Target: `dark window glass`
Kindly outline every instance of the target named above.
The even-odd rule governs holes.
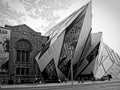
[[[25,62],[25,51],[22,51],[22,62]]]
[[[24,63],[29,62],[30,57],[29,59],[30,53],[30,52],[32,49],[31,43],[27,40],[23,39],[22,39],[18,40],[18,42],[16,44],[16,48],[17,52],[16,61],[22,63]]]
[[[25,68],[21,68],[21,75],[24,75],[25,73]]]
[[[16,68],[16,75],[20,75],[20,68]]]
[[[86,58],[90,64],[94,59],[95,59],[98,54],[99,48],[100,43],[98,43],[98,44],[90,53]]]
[[[20,62],[20,50],[17,50],[17,62]]]
[[[85,14],[85,10],[82,11],[84,12],[81,12],[79,16],[72,22],[70,26],[66,28],[65,34],[62,46],[60,55],[58,63],[58,67],[61,71],[66,77],[70,78],[70,74],[69,73],[70,71],[71,61],[73,57],[76,47],[79,37],[82,26],[84,20]]]
[[[26,51],[26,62],[29,62],[29,51]]]
[[[42,74],[44,78],[47,82],[57,82],[58,79],[56,69],[54,62],[54,59],[52,59],[43,71]]]
[[[29,75],[29,68],[26,68],[26,75]]]

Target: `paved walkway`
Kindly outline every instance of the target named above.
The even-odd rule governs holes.
[[[59,86],[57,87],[62,86],[70,86],[71,84],[71,82],[66,82],[68,83],[58,83],[44,84],[23,84],[19,85],[21,84],[17,85],[1,85],[0,88],[21,88],[34,87],[52,87],[56,86],[54,87]],[[111,79],[110,81],[106,80],[107,81],[96,81],[94,82],[90,81],[86,81],[83,83],[79,83],[76,81],[73,82],[73,85],[84,85],[88,84],[86,85],[94,84],[107,83],[114,83],[118,82],[116,83],[120,82],[120,79]]]

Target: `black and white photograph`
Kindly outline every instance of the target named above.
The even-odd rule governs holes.
[[[0,90],[119,90],[120,88],[120,34],[120,16],[120,0],[0,0]]]

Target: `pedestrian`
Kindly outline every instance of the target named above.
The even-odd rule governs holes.
[[[5,83],[5,78],[3,78],[2,83],[3,86]]]
[[[91,70],[91,78],[94,83],[95,83],[95,79],[94,74]]]

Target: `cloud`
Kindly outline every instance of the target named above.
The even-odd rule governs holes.
[[[17,25],[18,23],[15,19],[11,18],[7,15],[5,15],[1,13],[0,12],[0,16],[1,22],[0,22],[2,26],[3,24],[2,23],[6,23],[7,25],[7,23],[11,25],[12,24],[13,25]]]
[[[59,20],[56,22],[58,22],[64,19],[70,15],[76,10],[80,8],[84,5],[87,4],[85,3],[89,1],[90,0],[85,0],[81,2],[81,0],[76,0],[73,4],[72,2],[70,6],[66,8],[62,8],[59,10],[55,10],[53,14],[55,16],[59,16]]]
[[[23,23],[29,26],[33,29],[40,32],[43,32],[43,29],[48,26],[49,23],[48,22],[45,18],[43,21],[43,19],[39,17],[40,18],[35,19],[30,17],[30,16],[27,15],[22,17],[21,18],[22,23]]]
[[[21,0],[2,0],[2,3],[7,6],[8,6],[8,8],[9,10],[17,12],[18,14],[21,13],[26,14],[27,11],[26,10],[24,6],[20,1]]]
[[[6,18],[6,19],[10,25],[18,25],[18,22],[15,20],[11,18]]]
[[[2,4],[5,6],[8,11],[5,12],[7,12],[5,20],[8,22],[4,24],[8,24],[13,25],[20,24],[24,24],[22,23],[26,24],[32,28],[37,31],[44,32],[45,32],[52,26],[53,26],[60,21],[69,15],[75,10],[71,8],[76,8],[76,6],[80,6],[79,5],[78,1],[80,1],[80,0],[76,0],[76,3],[72,3],[75,1],[73,0],[65,0],[64,2],[59,0],[50,0],[52,1],[46,0],[1,0]]]

